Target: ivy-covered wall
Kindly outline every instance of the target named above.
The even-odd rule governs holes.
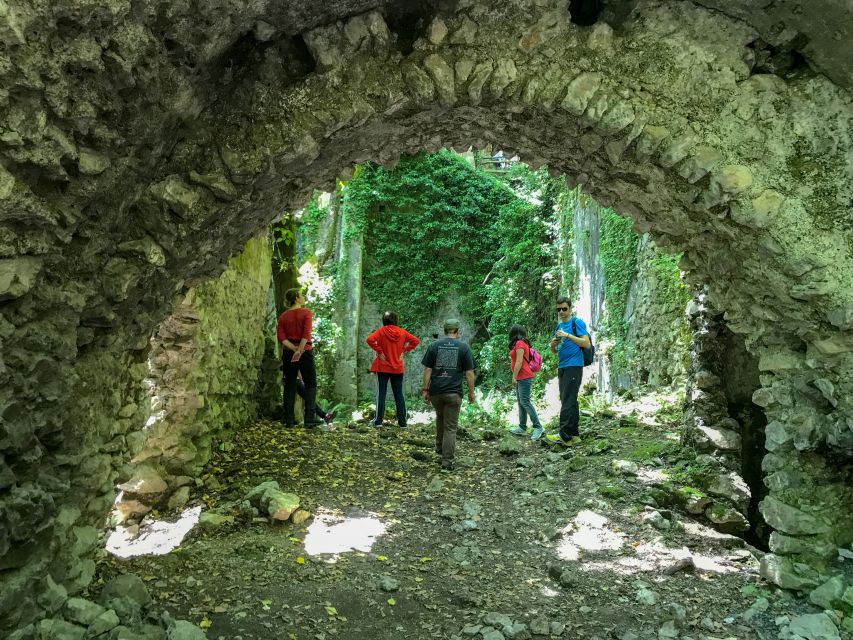
[[[678,264],[680,256],[663,254],[645,234],[640,239],[637,246],[637,272],[628,294],[624,318],[628,329],[625,336],[626,352],[626,372],[629,385],[645,384],[653,388],[684,383],[689,367],[689,349],[691,334],[685,313],[685,309],[691,297],[689,288],[682,281]]]

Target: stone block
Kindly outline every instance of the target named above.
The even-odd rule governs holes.
[[[762,577],[784,589],[799,590],[810,589],[817,586],[816,572],[807,570],[810,569],[803,565],[794,563],[789,559],[772,554],[766,554],[760,561],[760,573]]]
[[[830,532],[830,527],[813,516],[795,507],[786,504],[773,496],[768,496],[759,504],[759,508],[766,522],[775,529],[793,535],[810,535],[826,533]]]
[[[64,620],[54,619],[44,619],[38,623],[37,627],[39,640],[83,640],[86,636],[86,628],[68,622]]]
[[[8,259],[0,259],[0,302],[18,298],[30,291],[35,284],[37,278],[43,267],[43,259],[29,256]]]
[[[821,608],[827,610],[835,609],[840,606],[846,587],[844,580],[840,577],[833,577],[822,584],[811,592],[809,596],[810,601]]]
[[[583,73],[570,82],[567,89],[567,93],[561,104],[562,108],[576,116],[581,116],[587,108],[590,100],[598,90],[601,85],[603,77],[600,73]]]
[[[106,609],[94,602],[79,597],[75,597],[69,599],[65,604],[64,616],[66,620],[77,623],[84,626],[89,626],[97,618],[107,611]]]
[[[177,620],[172,624],[167,633],[167,640],[208,640],[205,634],[201,629],[190,622],[185,620]]]
[[[115,598],[128,598],[141,607],[148,606],[151,602],[151,598],[144,583],[139,577],[129,574],[125,574],[112,579],[104,587],[99,598],[99,603],[104,604]]]
[[[139,465],[135,470],[134,476],[128,481],[119,485],[119,489],[128,493],[136,495],[140,495],[161,494],[168,490],[168,485],[156,471],[147,465]]]
[[[799,637],[805,640],[840,640],[839,631],[832,619],[824,613],[806,614],[793,618],[787,628],[788,633],[795,638]]]
[[[741,448],[741,438],[739,434],[728,429],[708,426],[698,426],[695,431],[694,437],[697,447],[704,451],[710,452],[715,450],[726,451],[739,451]]]
[[[431,54],[424,59],[424,66],[427,72],[434,82],[441,104],[445,106],[451,106],[455,104],[456,100],[454,71],[442,57],[436,54]]]
[[[198,191],[189,185],[176,175],[171,175],[163,180],[154,184],[149,187],[149,192],[156,198],[167,205],[172,211],[181,217],[185,218],[190,215],[197,205],[200,199],[200,195]]]

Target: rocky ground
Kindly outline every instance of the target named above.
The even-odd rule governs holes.
[[[190,501],[225,516],[195,529],[179,549],[167,555],[105,560],[100,567],[101,582],[121,573],[137,574],[146,584],[156,607],[200,624],[210,638],[235,640],[262,638],[305,639],[466,638],[495,640],[529,637],[710,640],[838,637],[817,634],[830,617],[803,601],[767,585],[757,576],[757,554],[740,539],[717,533],[682,514],[655,507],[649,488],[667,474],[679,457],[678,435],[668,415],[648,411],[631,415],[585,416],[582,443],[564,450],[509,435],[473,411],[459,437],[456,471],[440,473],[430,424],[372,429],[363,425],[337,425],[330,431],[283,430],[279,424],[261,421],[241,431],[228,451],[220,451],[205,482]],[[270,523],[240,499],[252,488],[270,479],[301,498],[301,506],[315,516],[299,525]],[[324,542],[358,545],[356,550],[316,555]]]

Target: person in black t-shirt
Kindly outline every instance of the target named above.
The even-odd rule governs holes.
[[[474,400],[475,365],[471,351],[467,344],[459,340],[459,320],[447,319],[444,324],[444,338],[437,340],[430,345],[422,360],[424,368],[422,391],[424,400],[431,403],[436,412],[436,452],[442,455],[441,465],[443,470],[449,471],[453,469],[457,423],[462,401],[462,377],[466,379],[468,391],[468,399],[471,404]]]

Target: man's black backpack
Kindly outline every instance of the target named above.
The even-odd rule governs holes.
[[[581,348],[583,356],[584,367],[591,365],[593,363],[595,355],[595,347],[592,343],[592,337],[588,330],[588,334],[590,342],[590,346],[587,348]],[[572,334],[579,338],[577,334],[575,318],[573,316],[572,321]]]

